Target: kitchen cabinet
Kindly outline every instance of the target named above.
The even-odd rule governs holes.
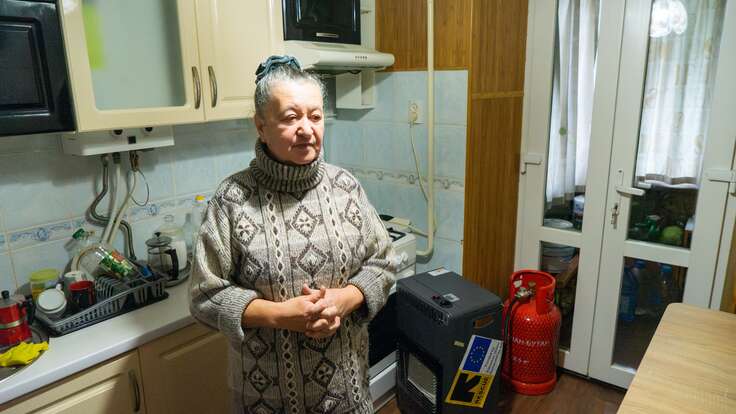
[[[516,268],[540,268],[557,276],[557,301],[563,314],[559,361],[562,367],[622,387],[628,387],[667,305],[676,302],[717,309],[720,305],[734,222],[734,141],[736,121],[733,117],[736,57],[731,51],[736,47],[736,3],[681,1],[679,10],[662,11],[654,0],[632,2],[575,0],[555,2],[531,2],[524,108],[524,124],[517,237]],[[664,13],[685,13],[677,25]]]
[[[31,412],[40,414],[49,413],[71,414],[82,413],[128,414],[133,413],[146,413],[146,408],[143,395],[138,354],[135,350],[103,364],[80,373],[60,382],[36,392],[7,407],[0,406],[0,411],[6,414],[23,414]]]
[[[283,38],[280,1],[267,1],[245,2],[241,0],[196,0],[197,26],[200,66],[203,78],[203,103],[206,121],[251,117],[254,113],[255,72],[258,64],[270,55],[283,53]]]
[[[226,340],[221,334],[208,329],[197,323],[142,346],[139,350],[141,361],[143,383],[147,384],[145,388],[145,399],[149,411],[153,413],[223,413],[231,412],[231,397],[227,383],[228,364],[227,357],[228,352]]]
[[[276,0],[245,2],[234,0],[134,0],[123,2],[111,2],[99,0],[83,0],[74,2],[59,2],[62,12],[62,24],[77,119],[77,128],[79,132],[190,123],[253,116],[254,73],[258,63],[268,56],[281,50],[282,39],[280,17],[280,2]]]
[[[231,399],[227,379],[228,350],[225,338],[220,334],[198,324],[194,324],[152,341],[134,350],[1,406],[0,410],[3,414],[48,413],[90,414],[143,413],[230,413]]]

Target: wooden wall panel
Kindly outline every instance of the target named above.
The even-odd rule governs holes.
[[[396,62],[388,71],[426,70],[427,65],[426,18],[426,0],[376,0],[376,48],[380,51],[394,54]],[[439,70],[456,69],[468,69],[470,61],[470,36],[472,0],[435,0],[435,68]]]
[[[477,98],[481,94],[489,94],[506,91],[523,91],[527,17],[528,11],[528,2],[524,0],[474,0],[472,13],[473,25],[472,34],[471,93]]]
[[[463,275],[504,298],[508,290],[508,278],[514,269],[517,205],[522,118],[527,9],[528,3],[524,0],[474,0],[472,14],[471,60],[469,74],[468,125],[466,161],[464,238],[463,249]]]
[[[472,102],[466,164],[465,193],[465,226],[463,252],[463,275],[496,294],[506,295],[508,278],[513,270],[519,175],[519,158],[522,117],[522,97],[510,97],[495,99],[479,99]]]

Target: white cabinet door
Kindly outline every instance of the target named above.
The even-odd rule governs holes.
[[[527,46],[524,116],[516,257],[516,269],[531,268],[544,270],[557,277],[556,298],[562,314],[559,363],[564,368],[587,375],[600,256],[609,160],[610,156],[624,6],[621,1],[561,0],[557,2],[531,2]],[[584,205],[584,212],[574,206]]]
[[[146,402],[149,411],[157,414],[196,413],[231,413],[232,398],[228,382],[228,345],[222,334],[213,331],[199,324],[194,324],[139,347]]]
[[[76,113],[78,131],[103,130],[200,122],[204,120],[202,83],[206,80],[206,75],[200,72],[198,51],[194,0],[128,0],[124,1],[79,0],[59,2],[62,12],[62,23]]]
[[[133,351],[113,360],[54,384],[16,402],[9,406],[0,406],[0,411],[7,414],[24,414],[28,413],[45,414],[76,414],[80,413],[91,414],[144,414],[146,410],[140,378],[141,378],[137,351]]]
[[[204,102],[207,121],[251,117],[254,113],[253,99],[255,88],[255,73],[259,63],[271,55],[279,53],[283,50],[283,40],[280,1],[272,0],[244,1],[240,0],[196,0],[199,51],[203,80]]]
[[[627,1],[626,7],[619,81],[601,260],[590,361],[590,376],[623,387],[628,387],[668,303],[683,302],[704,307],[710,306],[729,187],[723,176],[730,178],[734,153],[736,90],[736,3],[729,1],[682,0],[667,2]]]

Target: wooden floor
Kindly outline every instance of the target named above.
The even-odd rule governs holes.
[[[571,414],[579,413],[584,414],[612,414],[616,412],[624,396],[624,391],[615,387],[581,378],[570,374],[564,373],[560,375],[558,383],[552,392],[546,395],[533,397],[520,395],[505,391],[502,396],[502,400],[499,404],[498,413],[519,413],[546,414],[550,413]],[[397,414],[401,413],[400,412],[394,399],[376,413],[380,414]]]

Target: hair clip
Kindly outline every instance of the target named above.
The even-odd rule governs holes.
[[[283,56],[277,55],[272,55],[259,65],[256,74],[256,84],[264,77],[270,72],[277,67],[285,65],[290,67],[298,71],[301,71],[301,67],[297,59],[292,56],[284,55]]]

